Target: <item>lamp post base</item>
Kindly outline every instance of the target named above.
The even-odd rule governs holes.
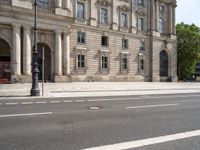
[[[32,97],[33,96],[40,96],[40,90],[38,89],[31,89],[30,93]]]

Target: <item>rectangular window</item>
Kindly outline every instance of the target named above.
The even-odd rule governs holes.
[[[160,13],[163,14],[165,10],[165,9],[164,5],[160,5]]]
[[[138,18],[138,30],[140,31],[144,30],[144,19],[142,18]]]
[[[102,56],[102,69],[107,69],[108,67],[108,57],[104,56]]]
[[[138,0],[138,5],[140,6],[144,6],[144,0]]]
[[[128,68],[128,60],[125,56],[123,59],[122,57],[122,62],[121,66],[122,64],[122,69],[125,70],[129,69]]]
[[[108,37],[106,36],[102,36],[102,41],[101,39],[102,46],[108,46]]]
[[[80,19],[84,19],[84,3],[77,2],[77,18]]]
[[[142,40],[140,43],[140,50],[143,50],[141,51],[145,50],[145,44]]]
[[[122,39],[122,48],[124,49],[128,49],[128,39]]]
[[[121,13],[121,27],[127,27],[128,25],[128,23],[127,14],[123,13]]]
[[[78,68],[85,68],[85,55],[80,55],[79,53],[78,58]]]
[[[37,2],[38,6],[44,8],[48,8],[48,2],[49,4],[48,0],[38,0]]]
[[[144,70],[144,60],[142,58],[140,61],[140,69],[143,70]]]
[[[77,38],[77,42],[81,44],[82,44],[86,43],[85,38],[85,33],[83,32],[78,32]]]
[[[100,22],[105,24],[108,23],[108,13],[107,9],[103,8],[101,8],[101,17]]]

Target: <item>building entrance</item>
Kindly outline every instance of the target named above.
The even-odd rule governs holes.
[[[0,84],[5,83],[9,83],[11,75],[10,62],[11,62],[10,53],[10,47],[8,43],[4,40],[0,38]]]
[[[38,66],[40,73],[39,71],[39,75],[38,77],[41,82],[42,78],[42,50],[44,47],[44,80],[45,82],[49,81],[48,82],[52,80],[51,71],[51,53],[50,49],[46,44],[42,43],[38,43],[38,65],[40,66]]]

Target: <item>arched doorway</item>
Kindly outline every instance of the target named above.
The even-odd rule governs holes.
[[[168,77],[168,53],[164,50],[163,49],[160,53],[160,76],[163,77]]]
[[[8,43],[4,40],[0,38],[0,83],[4,83],[9,82],[11,76],[10,61],[11,63],[10,51],[10,47]]]
[[[39,73],[38,78],[40,82],[42,79],[42,50],[44,47],[44,81],[51,81],[51,76],[52,78],[51,73],[51,51],[49,47],[49,46],[44,43],[38,43],[38,65]]]

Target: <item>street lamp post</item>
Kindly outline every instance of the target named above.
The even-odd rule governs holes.
[[[39,96],[40,94],[40,92],[38,84],[38,76],[39,72],[38,65],[38,56],[37,43],[37,39],[36,41],[37,37],[37,0],[35,0],[34,5],[35,6],[34,9],[34,47],[32,59],[32,87],[30,92],[31,96]]]

